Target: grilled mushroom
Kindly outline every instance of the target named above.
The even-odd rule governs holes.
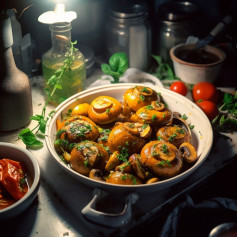
[[[108,161],[105,167],[106,172],[107,171],[114,170],[116,166],[120,164],[121,162],[121,160],[119,158],[119,153],[120,152],[116,151],[114,152],[110,155],[110,156]]]
[[[73,117],[74,115],[78,115],[87,116],[88,115],[89,105],[88,103],[82,103],[78,105],[73,108],[72,113]]]
[[[136,111],[140,108],[147,105],[151,104],[152,100],[153,101],[159,100],[157,93],[152,89],[148,87],[140,86],[136,86],[136,87],[128,89],[124,94],[123,98],[125,103],[131,110]]]
[[[183,162],[180,151],[173,145],[167,142],[163,141],[151,141],[144,146],[141,151],[141,164],[145,167],[150,170],[159,177],[163,177],[165,178],[172,177],[178,174],[183,166]]]
[[[192,144],[188,142],[185,142],[180,145],[179,150],[181,151],[183,159],[188,163],[192,163],[196,161],[198,160],[196,159],[198,159],[196,150]]]
[[[104,182],[105,180],[103,178],[103,174],[101,170],[97,169],[92,169],[89,174],[89,178],[91,178],[91,179]]]
[[[128,160],[131,165],[133,169],[133,170],[136,174],[141,180],[145,180],[146,177],[145,172],[141,165],[140,159],[141,159],[140,155],[136,154],[134,154],[128,158],[130,159]]]
[[[71,158],[70,159],[70,165],[72,169],[81,174],[88,176],[90,172],[93,168],[97,168],[101,170],[104,170],[106,164],[109,158],[108,152],[105,149],[105,148],[95,142],[91,141],[84,141],[82,142],[77,144],[72,150],[70,154]]]
[[[116,172],[111,172],[107,178],[106,177],[106,182],[108,183],[124,185],[135,185],[142,184],[142,183],[139,179],[139,178],[131,174],[125,173],[118,171],[114,171]]]
[[[159,179],[156,177],[154,177],[146,181],[146,184],[149,184],[159,182]]]
[[[114,127],[110,133],[108,139],[108,145],[111,152],[117,151],[121,152],[121,151],[126,149],[129,156],[130,155],[134,153],[139,153],[142,147],[145,145],[146,141],[144,138],[140,137],[139,131],[134,124],[122,123],[120,123]],[[137,133],[138,130],[138,134]]]
[[[172,115],[171,111],[164,106],[163,107],[162,105],[163,109],[157,109],[152,105],[148,105],[141,108],[136,111],[136,115],[137,117],[134,116],[132,119],[138,119],[138,121],[143,123],[150,124],[159,125],[157,126],[166,125],[172,119]],[[161,102],[158,103],[162,104]]]
[[[97,139],[99,135],[99,131],[97,125],[90,119],[84,116],[83,116],[77,115],[79,116],[73,116],[63,121],[60,127],[61,128],[58,132],[60,140],[61,139],[65,139],[69,141],[70,142],[79,142],[85,140],[93,140],[93,141]]]
[[[120,102],[114,98],[109,96],[100,96],[98,97],[92,101],[88,111],[88,115],[90,119],[99,124],[107,124],[115,121],[121,112],[122,111],[122,107]]]

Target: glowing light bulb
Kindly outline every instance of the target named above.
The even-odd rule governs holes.
[[[72,11],[65,12],[65,5],[62,3],[57,3],[54,11],[49,11],[42,14],[38,17],[38,21],[45,24],[54,24],[60,22],[70,22],[75,19],[77,18],[77,16],[76,12]]]

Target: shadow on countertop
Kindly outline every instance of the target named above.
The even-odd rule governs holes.
[[[237,190],[235,187],[235,180],[237,180],[237,157],[236,155],[232,162],[227,165],[212,176],[207,182],[191,192],[188,196],[182,197],[177,200],[169,206],[166,209],[163,214],[144,224],[130,230],[126,237],[145,236],[149,233],[149,237],[190,237],[188,236],[196,237],[200,236],[207,237],[210,230],[219,224],[226,222],[237,222]]]

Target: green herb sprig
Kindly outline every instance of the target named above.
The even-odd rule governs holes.
[[[127,55],[123,52],[119,52],[112,55],[109,60],[109,64],[103,63],[105,64],[101,64],[101,69],[104,74],[112,76],[114,80],[112,83],[118,83],[120,78],[128,68],[128,59]]]
[[[232,95],[228,93],[224,93],[224,97],[222,103],[219,108],[219,113],[216,117],[212,122],[212,123],[216,129],[220,132],[230,132],[237,131],[237,90],[234,95]]]
[[[56,70],[54,74],[50,77],[47,83],[49,86],[53,87],[52,91],[50,93],[48,89],[45,90],[48,97],[51,98],[55,92],[56,89],[62,89],[62,77],[65,71],[67,70],[71,71],[71,67],[75,59],[74,53],[79,50],[73,46],[78,43],[77,42],[77,41],[73,42],[70,42],[70,47],[68,51],[65,56],[66,56],[66,58],[63,63],[62,67]]]
[[[47,96],[47,98],[43,107],[40,115],[38,114],[30,117],[30,120],[34,120],[37,121],[37,124],[32,130],[28,128],[24,129],[18,134],[18,138],[22,140],[23,142],[27,147],[37,149],[43,147],[43,143],[39,140],[37,139],[36,135],[39,135],[39,132],[44,135],[45,134],[46,124],[48,120],[52,115],[55,111],[51,111],[46,117],[46,107],[49,101],[52,97],[57,89],[62,89],[62,77],[65,71],[70,70],[75,58],[74,53],[74,52],[78,50],[78,49],[73,46],[78,42],[76,41],[74,42],[70,42],[70,47],[68,51],[65,56],[66,56],[66,58],[63,63],[63,66],[57,70],[55,72],[49,79],[47,83],[49,85],[53,88],[51,92],[50,93],[49,89],[45,89],[45,92]]]
[[[154,75],[156,77],[161,80],[180,80],[174,73],[172,69],[169,65],[168,63],[163,62],[162,58],[161,56],[153,55],[152,56],[158,65],[158,67],[150,69],[150,73]]]

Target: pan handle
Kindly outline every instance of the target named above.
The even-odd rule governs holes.
[[[112,213],[107,213],[96,210],[95,208],[98,201],[100,199],[106,195],[106,192],[103,191],[99,189],[95,189],[93,192],[93,197],[91,201],[83,208],[81,212],[85,219],[94,223],[97,224],[107,227],[112,228],[116,228],[121,227],[127,224],[131,221],[132,217],[132,205],[138,200],[139,196],[137,193],[131,193],[126,196],[125,200],[125,204],[123,209],[122,212],[116,214]]]

